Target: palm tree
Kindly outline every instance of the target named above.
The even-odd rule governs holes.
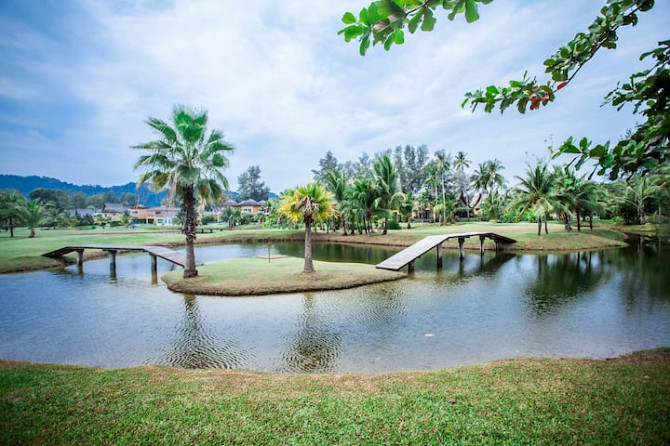
[[[411,222],[413,213],[415,209],[416,203],[417,202],[416,198],[412,192],[408,192],[404,197],[403,203],[401,205],[399,210],[402,216],[406,220],[407,224],[407,229],[411,229]]]
[[[169,189],[181,198],[182,225],[186,240],[186,263],[183,278],[194,277],[198,274],[195,263],[194,245],[197,221],[196,208],[197,200],[218,201],[223,197],[223,189],[228,190],[228,181],[221,171],[229,165],[225,152],[233,152],[233,146],[224,141],[222,131],[214,130],[206,137],[208,116],[206,111],[195,111],[182,106],[174,106],[172,114],[172,122],[168,123],[155,118],[149,118],[146,122],[158,134],[158,139],[150,142],[133,146],[133,148],[148,150],[150,154],[140,156],[135,165],[135,169],[142,168],[148,170],[139,177],[138,186],[146,182],[150,183],[155,190]]]
[[[331,170],[326,173],[325,178],[326,186],[333,196],[337,204],[337,209],[340,219],[344,236],[347,236],[346,227],[346,215],[344,203],[346,198],[345,193],[347,183],[345,174],[343,170],[333,171]]]
[[[460,172],[464,172],[464,170],[470,166],[470,162],[467,158],[467,154],[463,151],[458,151],[454,159],[452,164],[455,169]]]
[[[10,231],[10,237],[14,237],[14,225],[18,219],[18,215],[19,209],[22,203],[25,202],[25,198],[15,191],[7,192],[9,191],[0,191],[0,221],[6,221]]]
[[[366,234],[372,233],[372,216],[378,213],[378,194],[376,189],[371,180],[367,179],[360,180],[355,180],[351,189],[349,189],[349,199],[351,202],[351,207],[356,210],[356,211],[363,223]]]
[[[43,223],[46,215],[45,207],[39,198],[29,201],[24,201],[18,208],[17,216],[19,221],[29,227],[30,233],[29,237],[34,238],[36,234],[35,232],[35,228]]]
[[[447,174],[451,166],[451,154],[447,155],[443,150],[435,152],[436,161],[435,162],[435,168],[440,177],[441,193],[442,202],[443,204],[442,208],[441,225],[444,225],[446,222],[446,207],[444,204],[446,201],[446,188]]]
[[[393,210],[397,210],[405,199],[400,191],[399,175],[397,170],[391,161],[388,155],[383,155],[374,162],[374,172],[376,189],[378,194],[377,201],[377,205],[379,212],[384,218],[384,226],[382,236],[387,234],[388,219]]]
[[[312,256],[311,231],[312,223],[327,220],[333,214],[333,209],[331,200],[332,196],[325,188],[316,183],[310,183],[305,186],[298,187],[290,193],[283,196],[278,211],[281,214],[286,216],[296,222],[301,220],[305,225],[305,238],[304,273],[313,273],[314,271]]]
[[[646,176],[637,175],[630,178],[628,182],[622,183],[617,188],[619,192],[615,198],[620,204],[631,206],[636,210],[636,222],[641,225],[646,223],[646,212],[645,208],[649,201],[656,197],[659,193],[661,188]]]
[[[547,165],[539,163],[533,168],[528,168],[526,174],[526,178],[517,177],[521,182],[516,189],[516,196],[510,204],[510,208],[520,210],[519,215],[523,215],[527,210],[531,210],[537,218],[538,224],[538,236],[541,236],[542,219],[545,218],[545,233],[549,234],[546,220],[554,208],[554,198],[553,194],[554,176],[548,169]]]

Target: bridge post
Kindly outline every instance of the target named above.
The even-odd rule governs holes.
[[[109,249],[111,250],[106,250],[108,254],[110,261],[110,275],[111,279],[115,280],[116,278],[116,258],[117,250],[113,250]]]
[[[410,261],[408,265],[408,273],[414,273],[415,268],[414,267],[414,261]]]
[[[77,266],[81,267],[83,264],[83,256],[84,250],[82,249],[78,249],[75,251],[77,255]]]
[[[150,253],[151,259],[151,269],[152,275],[157,273],[157,258],[155,255],[151,254]]]
[[[442,243],[441,243],[436,246],[437,254],[437,267],[440,268],[442,267],[443,263]]]
[[[479,236],[480,240],[480,255],[484,255],[485,248],[484,247],[485,238],[487,238],[483,235],[481,235]]]
[[[498,238],[494,238],[495,248],[495,252],[497,253],[499,249],[499,240]]]
[[[460,259],[463,259],[464,257],[464,244],[465,238],[463,237],[459,237],[458,239],[459,249],[459,253]]]

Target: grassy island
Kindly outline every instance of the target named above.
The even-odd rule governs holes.
[[[73,366],[32,364],[0,360],[0,444],[234,444],[255,445],[378,444],[545,445],[589,444],[596,445],[665,445],[670,443],[670,348],[638,353],[610,360],[550,359],[514,359],[452,369],[375,375],[281,374],[216,370],[183,370],[160,367],[105,369]]]
[[[300,272],[304,261],[299,258],[278,256],[271,258],[246,258],[208,264],[200,267],[198,278],[183,279],[180,271],[173,271],[162,276],[169,289],[180,293],[235,296],[246,295],[260,295],[342,289],[400,279],[407,274],[376,269],[373,265],[314,261],[316,272],[308,274]]]

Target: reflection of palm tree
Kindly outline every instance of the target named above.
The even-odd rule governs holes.
[[[537,255],[537,269],[536,280],[527,287],[525,295],[530,299],[530,304],[535,314],[540,316],[596,288],[606,275],[601,261],[596,262],[597,268],[593,267],[593,256],[599,257],[601,253],[582,252],[559,255]]]
[[[222,368],[227,369],[243,367],[246,354],[240,350],[230,341],[217,339],[205,326],[198,304],[197,297],[192,295],[184,295],[184,317],[177,329],[177,337],[171,344],[168,351],[160,355],[157,359],[149,362],[189,369],[214,368]]]
[[[286,371],[295,372],[331,372],[338,355],[338,351],[341,340],[339,334],[332,331],[321,319],[315,306],[312,294],[306,293],[303,300],[304,311],[299,320],[297,330],[293,339],[282,354],[282,358],[285,363]]]

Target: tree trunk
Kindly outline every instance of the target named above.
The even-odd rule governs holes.
[[[382,235],[387,235],[388,218],[386,217],[384,217],[384,226],[383,230]]]
[[[36,234],[35,232],[35,228],[31,226],[30,229],[30,233],[29,238],[34,238]]]
[[[547,236],[548,234],[548,225],[547,227],[548,221],[548,217],[545,217],[544,223],[545,233]]]
[[[183,275],[184,278],[196,277],[198,273],[195,262],[194,245],[196,238],[196,219],[195,200],[194,187],[189,185],[190,186],[185,186],[182,198],[183,229],[186,239],[186,262]]]
[[[576,210],[577,228],[579,233],[581,230],[581,221],[580,217],[581,217],[579,208],[577,208]]]
[[[542,217],[538,216],[538,230],[537,235],[540,236],[541,236],[542,223],[541,218]]]
[[[312,255],[311,230],[311,220],[305,220],[305,235],[304,258],[304,273],[313,273],[314,271]]]
[[[343,230],[342,234],[343,236],[347,236],[346,222],[346,218],[344,217],[341,218],[342,230]]]
[[[13,218],[11,217],[9,217],[9,221],[10,237],[13,238],[14,236],[14,229]]]
[[[589,220],[590,230],[593,230],[593,218],[592,214],[589,214]]]

